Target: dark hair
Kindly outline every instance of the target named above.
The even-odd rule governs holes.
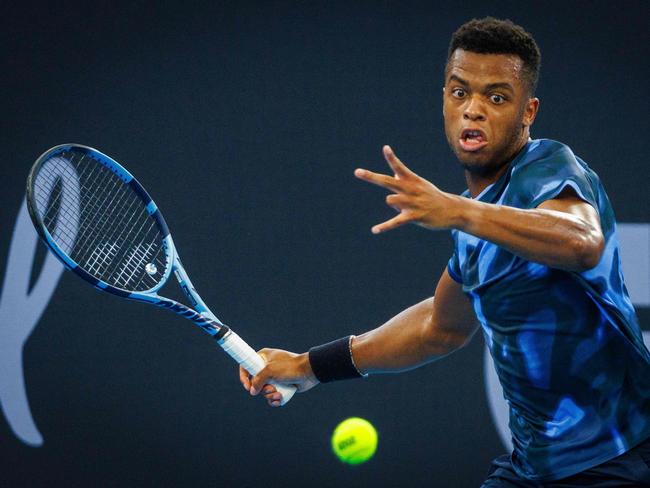
[[[479,54],[515,54],[523,61],[522,73],[529,88],[530,94],[534,94],[536,89],[541,61],[541,53],[532,35],[519,26],[508,20],[502,20],[491,17],[480,19],[473,19],[460,26],[452,36],[449,47],[447,63],[457,48]]]

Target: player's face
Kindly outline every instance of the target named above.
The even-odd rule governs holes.
[[[535,98],[529,98],[527,87],[522,78],[522,61],[517,55],[491,54],[480,54],[457,49],[450,58],[445,75],[443,110],[446,136],[450,146],[465,169],[470,172],[486,177],[496,173],[523,147],[529,136],[529,127],[534,121],[539,101]]]

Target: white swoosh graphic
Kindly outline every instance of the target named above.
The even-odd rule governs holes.
[[[57,285],[64,268],[51,252],[47,254],[41,271],[31,291],[29,291],[29,282],[38,241],[38,237],[27,211],[27,206],[24,201],[19,212],[10,247],[0,300],[0,406],[13,432],[21,441],[30,446],[37,447],[43,445],[43,438],[34,422],[27,398],[23,369],[23,355],[24,345],[44,312]],[[79,202],[79,184],[74,167],[68,165],[66,176],[61,173],[53,174],[48,186],[50,193],[54,185],[54,180],[60,175],[63,182],[64,198]]]

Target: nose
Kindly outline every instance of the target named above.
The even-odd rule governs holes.
[[[484,108],[478,97],[472,96],[468,98],[463,113],[463,117],[465,120],[480,121],[486,120]]]

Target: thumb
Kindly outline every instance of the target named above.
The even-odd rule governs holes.
[[[273,377],[267,366],[266,366],[251,378],[251,386],[250,390],[251,395],[257,395],[261,391],[265,384],[269,383],[269,382]]]

